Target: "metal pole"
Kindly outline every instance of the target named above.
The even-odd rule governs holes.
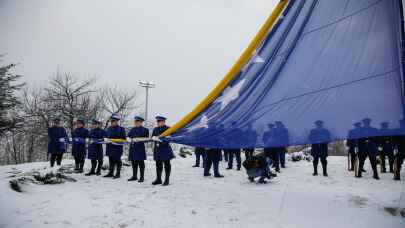
[[[148,120],[148,95],[149,87],[145,87],[146,89],[146,96],[145,111],[145,120]]]
[[[155,86],[155,84],[151,82],[139,81],[138,83],[140,86],[145,88],[146,90],[146,95],[145,93],[146,98],[145,103],[145,110],[144,115],[145,115],[144,117],[147,122],[148,118],[148,113],[149,97],[149,90],[150,88],[154,88]]]

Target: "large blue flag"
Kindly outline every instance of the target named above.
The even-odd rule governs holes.
[[[168,141],[184,144],[212,148],[251,148],[269,147],[326,142],[336,140],[394,133],[404,116],[402,66],[401,58],[402,44],[402,12],[400,0],[290,0],[275,24],[251,55],[250,59],[240,70],[219,96],[189,122],[166,137]],[[348,134],[354,127],[359,129],[356,134]]]

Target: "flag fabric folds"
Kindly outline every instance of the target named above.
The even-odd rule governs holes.
[[[164,138],[168,141],[187,145],[212,148],[258,148],[327,142],[335,140],[393,133],[399,126],[399,121],[404,117],[403,80],[403,66],[401,61],[403,33],[402,24],[402,6],[400,0],[290,0],[276,22],[252,54],[250,58],[221,93],[203,110],[189,122]],[[361,123],[357,134],[348,134],[357,122]]]

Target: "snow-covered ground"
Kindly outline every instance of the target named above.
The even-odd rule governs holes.
[[[131,167],[124,167],[122,179],[114,180],[95,176],[89,177],[79,174],[72,174],[78,181],[74,183],[66,183],[58,185],[30,185],[23,194],[10,189],[7,176],[12,168],[28,171],[34,168],[47,167],[48,163],[37,163],[0,167],[0,227],[25,227],[29,228],[40,227],[121,227],[254,227],[315,228],[319,227],[334,228],[364,228],[405,228],[405,219],[399,215],[394,216],[386,211],[384,207],[405,208],[404,181],[394,182],[391,174],[381,174],[381,180],[377,181],[371,178],[370,168],[367,164],[368,172],[363,179],[355,179],[352,174],[346,171],[346,157],[329,157],[329,177],[311,176],[312,164],[305,161],[294,163],[290,162],[281,175],[266,185],[248,183],[244,171],[225,170],[225,163],[221,162],[221,171],[226,177],[221,179],[202,177],[202,168],[192,168],[194,161],[193,157],[183,158],[179,157],[173,160],[171,186],[151,186],[154,176],[154,166],[152,161],[148,161],[146,171],[146,183],[126,182],[132,173]],[[62,161],[65,165],[73,161]]]

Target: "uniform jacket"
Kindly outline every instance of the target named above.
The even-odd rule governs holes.
[[[382,147],[383,151],[389,152],[393,152],[395,144],[394,146],[394,144],[393,135],[395,134],[393,130],[391,129],[379,129],[381,137],[378,137],[378,143],[379,147]]]
[[[118,145],[110,144],[110,143],[106,145],[106,156],[108,156],[115,160],[120,160],[123,153],[123,145]],[[107,128],[106,132],[107,138],[112,139],[126,139],[126,133],[124,128],[120,126],[117,126],[113,127],[111,126]]]
[[[221,161],[222,159],[222,150],[220,149],[207,149],[206,154],[206,158],[207,160],[216,161]]]
[[[374,136],[379,134],[379,131],[375,128],[370,126],[366,126],[361,128],[361,135],[365,136],[369,136],[367,137],[360,138],[358,139],[359,153],[361,154],[375,156],[378,154],[378,148],[377,150],[379,139],[379,138]]]
[[[204,149],[206,148],[200,147],[196,147],[195,150],[195,154],[200,155],[204,155],[206,150]]]
[[[157,161],[163,161],[170,160],[174,158],[174,155],[171,147],[169,143],[167,142],[155,142],[154,145],[154,160]],[[169,128],[168,126],[163,126],[161,127],[155,127],[153,130],[152,136],[158,136]]]
[[[405,158],[405,128],[400,128],[395,131],[395,136],[393,136],[393,140],[395,145],[398,150],[398,155],[403,158]]]
[[[132,161],[136,160],[138,161],[142,160],[146,160],[146,156],[145,143],[143,142],[132,142],[130,146],[128,160]],[[145,137],[149,137],[149,130],[146,128],[142,126],[138,127],[133,127],[128,134],[128,137],[133,138]]]
[[[312,156],[328,157],[328,143],[331,139],[330,137],[330,133],[327,129],[321,128],[315,128],[310,131],[309,140],[311,142],[312,142],[311,148],[311,152]]]
[[[99,160],[103,158],[103,145],[96,142],[101,142],[106,136],[106,131],[100,128],[94,128],[96,129],[91,129],[89,133],[90,143],[88,147],[88,159],[95,160]]]
[[[89,132],[87,128],[81,127],[82,128],[78,128],[74,129],[71,135],[72,137],[72,155],[75,156],[81,156],[86,154],[86,139],[89,138]]]
[[[62,139],[62,138],[66,140],[66,142],[68,137],[66,131],[63,127],[58,127],[54,126],[49,128],[48,129],[48,135],[49,139],[48,146],[48,152],[49,154],[53,154],[64,153],[65,151],[65,143],[59,141]]]

